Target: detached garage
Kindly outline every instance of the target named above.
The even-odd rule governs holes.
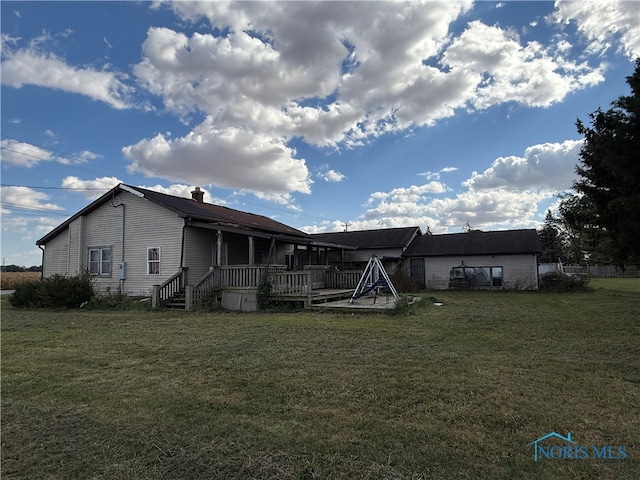
[[[403,254],[405,271],[420,287],[432,289],[462,288],[467,289],[538,289],[537,257],[541,250],[537,232],[533,229],[485,232],[475,231],[460,234],[426,235],[416,237]]]

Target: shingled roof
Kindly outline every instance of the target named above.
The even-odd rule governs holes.
[[[434,235],[426,235],[416,238],[402,255],[406,257],[444,256],[477,255],[522,254],[530,254],[542,252],[536,229],[522,229],[520,230],[494,231],[488,232],[474,231],[466,233]]]
[[[408,227],[368,230],[347,232],[321,233],[311,235],[315,241],[351,246],[361,249],[386,248],[405,248],[415,236],[419,236],[423,234],[418,226]]]
[[[310,235],[306,233],[264,216],[241,211],[226,207],[197,201],[191,198],[178,197],[142,188],[120,184],[74,215],[36,242],[37,246],[44,244],[66,228],[72,221],[81,216],[88,214],[111,199],[122,191],[126,191],[140,196],[154,203],[173,211],[180,217],[202,223],[219,226],[221,229],[246,230],[249,235],[251,231],[293,237],[305,243],[311,243],[312,239]]]

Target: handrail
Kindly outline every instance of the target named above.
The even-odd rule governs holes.
[[[185,289],[187,273],[188,267],[182,267],[177,273],[173,275],[163,283],[160,285],[154,285],[153,306],[159,306],[159,304],[167,300],[177,293]]]

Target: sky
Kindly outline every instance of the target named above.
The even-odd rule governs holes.
[[[195,185],[205,190],[205,201],[264,215],[309,233],[414,226],[433,233],[458,233],[466,229],[497,230],[540,227],[548,210],[556,211],[560,194],[571,191],[582,140],[576,130],[576,119],[589,122],[589,114],[631,91],[625,81],[640,54],[640,1],[476,2],[463,0],[439,2],[326,1],[246,2],[55,2],[1,2],[1,254],[4,265],[40,266],[42,255],[35,241],[120,182],[188,198]]]

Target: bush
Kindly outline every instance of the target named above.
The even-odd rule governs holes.
[[[393,285],[398,293],[406,293],[415,292],[419,290],[419,288],[415,280],[409,276],[401,272],[397,272],[389,276],[389,277]]]
[[[119,293],[115,294],[101,295],[94,296],[92,300],[82,307],[89,310],[152,310],[151,302],[149,297],[132,297]]]
[[[61,308],[76,308],[89,301],[94,297],[94,289],[92,283],[92,279],[89,273],[83,273],[76,276],[68,277],[56,275],[47,278],[40,282],[33,282],[17,285],[14,293],[10,296],[9,301],[11,305],[17,308],[33,308],[38,307]]]
[[[565,274],[558,272],[548,272],[540,276],[540,289],[545,291],[562,292],[567,292],[581,290],[585,290],[589,281],[589,277],[583,276]]]

